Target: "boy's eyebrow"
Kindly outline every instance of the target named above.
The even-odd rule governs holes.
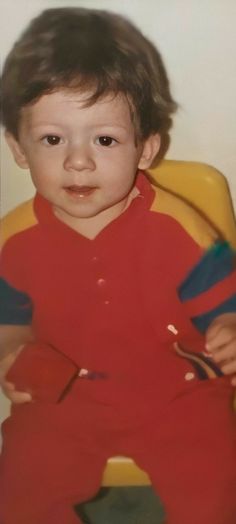
[[[103,128],[101,127],[112,128],[119,128],[125,130],[127,130],[127,126],[121,125],[123,124],[113,123],[114,124],[110,123],[99,123],[94,126],[95,127],[99,127]]]
[[[113,129],[114,128],[118,128],[126,131],[128,127],[121,124],[112,123],[106,122],[108,123],[102,123],[98,122],[91,125],[89,127],[109,128]],[[32,130],[33,128],[48,127],[53,126],[60,127],[64,127],[64,124],[57,122],[43,122],[31,123],[28,121],[29,126]]]

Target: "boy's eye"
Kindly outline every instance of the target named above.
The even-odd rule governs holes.
[[[98,141],[100,145],[108,147],[112,145],[116,142],[116,140],[109,136],[100,136],[98,139]]]
[[[61,139],[59,136],[53,135],[48,135],[42,138],[43,142],[47,144],[48,145],[52,146],[57,145],[60,143]]]

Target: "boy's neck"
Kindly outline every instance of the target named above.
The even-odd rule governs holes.
[[[123,213],[130,205],[133,199],[137,197],[140,192],[136,186],[131,189],[130,192],[120,205],[114,206],[110,209],[108,214],[106,209],[98,215],[92,217],[86,218],[75,218],[68,216],[60,211],[58,208],[53,210],[56,217],[63,222],[80,234],[89,239],[92,240],[110,223]]]

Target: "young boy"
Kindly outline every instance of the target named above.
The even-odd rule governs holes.
[[[210,226],[181,200],[150,184],[143,171],[150,167],[169,125],[171,112],[175,109],[160,56],[150,43],[126,19],[109,13],[75,8],[47,10],[34,20],[10,53],[3,72],[3,119],[8,143],[18,165],[29,169],[37,191],[36,197],[9,214],[4,223],[1,270],[3,359],[2,364],[2,386],[14,403],[11,415],[3,425],[3,446],[0,475],[0,524],[72,524],[80,522],[73,509],[76,504],[93,497],[98,490],[107,458],[117,454],[129,455],[146,471],[165,506],[168,524],[236,524],[236,418],[232,408],[233,388],[236,370],[236,323],[235,256],[231,248],[219,240]],[[20,362],[37,362],[31,380],[40,375],[39,355],[44,355],[47,363],[52,357],[56,377],[59,364],[72,375],[59,397],[52,398],[53,389],[59,387],[51,373],[49,394],[43,386],[35,393],[30,381],[23,391],[9,380],[11,371]],[[26,346],[15,351],[20,343]]]

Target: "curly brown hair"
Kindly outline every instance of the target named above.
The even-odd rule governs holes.
[[[41,96],[62,89],[77,89],[92,93],[85,104],[92,104],[101,97],[109,93],[123,93],[128,100],[137,135],[141,140],[156,132],[166,134],[171,124],[171,115],[177,107],[171,95],[167,76],[161,56],[153,45],[132,23],[122,16],[110,12],[81,8],[65,8],[47,9],[34,19],[16,43],[6,59],[2,76],[2,119],[4,127],[17,138],[21,111],[22,108],[37,101]]]

